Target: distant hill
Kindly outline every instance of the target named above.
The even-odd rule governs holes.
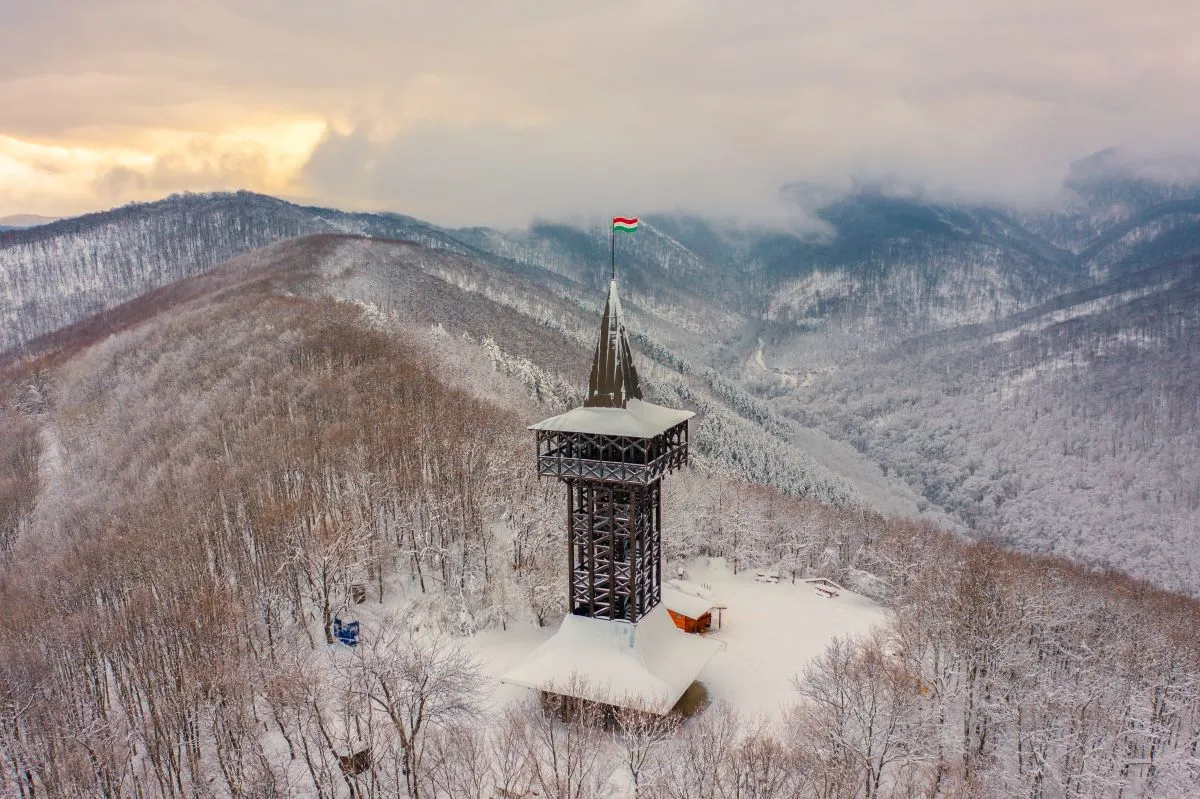
[[[313,233],[344,232],[417,241],[436,247],[468,252],[470,248],[439,233],[435,228],[399,216],[352,214],[297,206],[262,195],[240,192],[235,194],[179,195],[155,203],[134,204],[106,212],[67,219],[39,227],[0,234],[0,296],[5,299],[0,337],[0,352],[122,303],[154,288],[203,271],[230,258],[273,242]]]
[[[652,382],[665,400],[713,408],[712,458],[754,480],[845,502],[850,495],[894,512],[931,515],[1020,548],[1065,553],[1080,561],[1118,567],[1170,586],[1200,593],[1196,484],[1200,427],[1196,419],[1196,253],[1200,252],[1200,183],[1180,164],[1144,164],[1110,152],[1078,161],[1064,184],[1064,203],[1051,211],[956,205],[870,187],[842,195],[813,187],[793,188],[817,222],[792,230],[741,226],[684,215],[644,214],[642,230],[619,241],[619,273],[638,348],[653,363]],[[609,232],[605,220],[541,221],[526,230],[447,229],[402,215],[348,213],[243,193],[184,195],[0,235],[0,352],[44,352],[128,323],[215,280],[262,279],[266,261],[279,290],[337,296],[482,340],[537,393],[556,391],[589,341],[608,269]]]
[[[0,217],[0,230],[5,230],[22,229],[51,223],[61,218],[59,217],[51,217],[32,214],[17,214]]]
[[[646,213],[642,231],[620,241],[622,283],[654,316],[696,336],[673,344],[704,347],[705,356],[730,368],[762,337],[770,360],[786,369],[828,365],[911,338],[967,324],[992,323],[1062,293],[1179,258],[1200,245],[1200,182],[1157,183],[1165,167],[1149,172],[1124,158],[1102,153],[1075,164],[1064,186],[1066,200],[1058,210],[1032,213],[997,207],[952,205],[865,188],[847,195],[798,186],[791,194],[821,200],[814,212],[825,233],[734,226],[697,217]],[[565,292],[573,285],[596,289],[607,279],[608,231],[600,219],[536,223],[522,232],[484,228],[446,229],[403,215],[352,213],[299,205],[243,191],[235,194],[181,195],[0,235],[0,297],[7,299],[0,323],[0,351],[265,244],[301,235],[343,233],[412,241],[469,255],[500,268],[552,281]]]

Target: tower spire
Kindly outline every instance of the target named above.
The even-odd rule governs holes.
[[[627,337],[623,315],[617,291],[617,283],[614,277],[610,282],[609,291],[601,322],[601,328],[594,355],[585,407],[626,408],[628,399],[642,399],[639,381]]]

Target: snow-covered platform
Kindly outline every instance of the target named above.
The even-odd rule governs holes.
[[[799,579],[794,585],[787,576],[778,583],[756,582],[753,571],[733,574],[721,559],[697,558],[688,563],[689,582],[704,587],[725,608],[722,630],[713,629],[702,637],[674,630],[682,639],[720,647],[696,676],[714,700],[726,700],[748,716],[779,722],[781,710],[795,703],[792,681],[834,638],[867,635],[873,626],[889,624],[890,611],[850,589],[842,589],[834,599],[814,595],[812,585]],[[482,661],[488,678],[504,682],[491,693],[493,713],[523,696],[533,681],[519,683],[506,677],[534,676],[524,672],[526,664],[532,668],[553,639],[549,628],[512,624],[507,631],[488,629],[468,639],[468,646]],[[588,664],[595,656],[581,654],[578,659]],[[570,626],[589,620],[572,617]]]
[[[601,703],[663,713],[671,709],[721,647],[721,643],[679,631],[669,616],[665,605],[660,604],[637,624],[567,615],[556,634],[536,649],[518,665],[500,677],[501,682],[558,694],[563,694]]]

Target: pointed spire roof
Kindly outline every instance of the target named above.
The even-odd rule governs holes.
[[[668,408],[644,401],[628,341],[615,280],[610,285],[593,362],[587,396],[582,406],[532,425],[528,429],[643,438],[651,438],[693,417],[695,412]]]
[[[638,377],[627,338],[622,311],[617,292],[617,284],[615,279],[610,282],[608,296],[602,317],[600,334],[594,356],[589,383],[588,394],[583,407],[626,408],[629,399],[642,399]]]

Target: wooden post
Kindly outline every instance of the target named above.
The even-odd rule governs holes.
[[[589,562],[588,575],[589,597],[589,616],[595,617],[595,549],[594,545],[595,537],[595,493],[594,486],[590,483],[584,483],[587,495],[589,519],[588,530],[588,546]]]
[[[608,501],[607,514],[609,522],[609,553],[608,562],[609,580],[608,585],[609,607],[609,618],[615,618],[617,599],[615,568],[616,556],[616,532],[617,524],[615,502],[615,489],[610,486],[607,492]]]
[[[569,572],[568,589],[568,613],[574,614],[575,609],[576,583],[575,561],[576,533],[574,523],[574,511],[575,489],[573,481],[567,481],[567,537]]]
[[[637,507],[641,498],[640,489],[632,489],[630,496],[629,525],[627,532],[628,538],[630,567],[629,572],[629,592],[630,596],[629,615],[631,621],[635,622],[639,620],[639,607],[638,596],[642,580],[639,579],[637,549],[640,538],[637,534]]]

